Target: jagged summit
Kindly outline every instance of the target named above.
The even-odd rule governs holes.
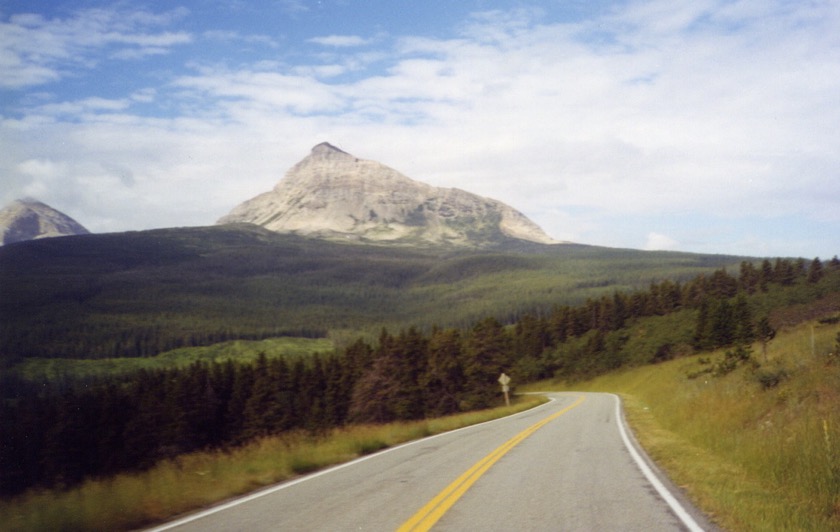
[[[87,234],[90,232],[80,224],[68,216],[37,200],[30,198],[24,198],[12,202],[0,211],[0,245],[41,238],[82,234]]]
[[[329,238],[350,238],[377,242],[450,244],[482,247],[509,237],[541,243],[556,243],[535,224],[518,211],[498,201],[481,197],[455,188],[438,188],[411,179],[391,168],[375,161],[360,159],[324,141],[313,147],[309,155],[292,167],[273,189],[241,204],[220,220],[219,224],[244,222],[256,224],[277,232],[301,234]]]
[[[311,153],[313,155],[325,155],[333,153],[338,153],[350,156],[348,153],[336,147],[328,142],[322,142],[312,148]]]

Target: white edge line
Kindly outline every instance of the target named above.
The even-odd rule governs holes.
[[[342,463],[317,472],[272,486],[196,513],[145,530],[149,532],[161,532],[175,528],[262,497],[282,490],[303,482],[319,477],[402,448],[428,441],[435,438],[441,437],[528,413],[546,406],[556,399],[548,396],[549,401],[545,403],[511,415],[494,419],[411,441]]]
[[[609,394],[613,396],[616,402],[616,420],[621,437],[628,451],[644,475],[657,491],[662,499],[666,502],[674,513],[683,523],[687,528],[693,532],[704,532],[704,530],[685,509],[671,492],[664,485],[642,457],[637,451],[628,436],[621,409],[621,402],[619,397],[614,394]]]

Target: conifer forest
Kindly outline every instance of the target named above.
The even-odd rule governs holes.
[[[406,326],[356,338],[332,352],[297,358],[259,356],[255,362],[197,362],[182,368],[139,371],[110,377],[69,378],[46,385],[7,373],[2,379],[0,411],[0,493],[8,497],[36,487],[69,487],[89,478],[150,467],[157,461],[200,449],[230,449],[256,438],[292,431],[316,433],[351,423],[376,423],[424,418],[498,405],[500,396],[497,380],[501,371],[511,375],[514,385],[548,378],[579,379],[627,366],[653,363],[720,346],[744,351],[755,341],[772,341],[773,330],[796,318],[796,305],[823,301],[840,309],[840,262],[836,257],[830,261],[788,259],[741,261],[735,272],[722,267],[682,280],[661,280],[636,289],[613,289],[578,303],[560,303],[501,316],[487,315],[462,324]],[[6,331],[5,341],[25,342],[19,331]]]

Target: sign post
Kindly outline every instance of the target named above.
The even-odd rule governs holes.
[[[506,406],[510,406],[509,393],[509,389],[510,377],[503,373],[502,373],[498,380],[502,387],[502,390],[504,394]]]

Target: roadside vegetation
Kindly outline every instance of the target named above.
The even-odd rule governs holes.
[[[6,531],[55,530],[129,530],[162,521],[238,495],[254,491],[272,484],[413,440],[506,416],[541,404],[545,400],[537,396],[515,397],[510,407],[501,407],[432,419],[373,425],[359,425],[337,428],[318,434],[305,431],[296,431],[256,439],[245,445],[226,451],[209,451],[195,452],[162,461],[146,471],[120,474],[102,479],[90,479],[69,490],[36,490],[14,498],[0,501],[0,522]]]
[[[659,364],[615,372],[571,385],[578,390],[618,392],[623,398],[628,419],[643,447],[680,487],[726,531],[767,531],[790,530],[828,531],[840,529],[840,328],[833,316],[786,327],[767,346],[766,359],[760,342],[749,345],[733,367],[733,349],[721,349]],[[553,384],[559,389],[568,389],[570,384]]]

